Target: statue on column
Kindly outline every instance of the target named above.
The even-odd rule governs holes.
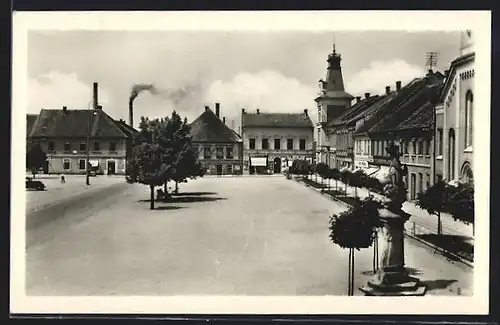
[[[399,147],[397,146],[391,141],[386,149],[387,153],[388,153],[391,160],[389,170],[389,174],[388,179],[384,187],[384,192],[389,200],[387,203],[387,209],[395,213],[401,212],[402,204],[406,201],[407,193],[406,186],[402,178],[408,174],[407,166],[400,163],[400,156]]]

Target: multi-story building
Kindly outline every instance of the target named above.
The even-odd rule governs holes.
[[[474,47],[474,39],[471,31],[464,31],[462,35],[460,56],[452,62],[448,71],[441,97],[441,103],[437,105],[435,118],[436,124],[436,158],[433,165],[437,179],[444,179],[448,181],[473,182],[473,128],[475,56]]]
[[[98,109],[86,110],[70,110],[65,107],[61,109],[42,109],[37,118],[28,137],[30,141],[40,143],[41,147],[47,154],[47,161],[44,169],[48,173],[81,174],[86,174],[88,164],[99,174],[125,174],[126,158],[126,144],[129,135],[118,126],[117,122],[102,110],[99,105]],[[89,162],[87,165],[87,137],[89,141]]]
[[[405,181],[408,191],[408,199],[415,199],[418,193],[427,189],[432,183],[431,161],[433,152],[432,139],[432,133],[434,105],[434,100],[443,87],[444,76],[440,73],[430,71],[425,77],[415,79],[404,87],[397,90],[391,97],[354,135],[355,143],[355,162],[358,167],[364,168],[366,173],[379,178],[385,177],[389,171],[390,159],[386,151],[387,145],[391,142],[395,143],[399,148],[401,156],[401,162],[407,165],[408,171]]]
[[[332,147],[328,142],[328,130],[327,124],[343,113],[349,108],[354,97],[345,91],[341,65],[341,56],[336,52],[334,44],[332,53],[328,55],[328,65],[327,69],[326,80],[320,80],[320,95],[314,99],[317,105],[318,118],[316,126],[317,156],[317,162],[328,163],[328,159],[336,153],[331,152]],[[344,135],[347,142],[348,136]]]
[[[309,116],[306,108],[303,113],[261,113],[258,108],[255,113],[250,113],[242,109],[242,121],[241,121],[244,152],[244,168],[250,173],[281,173],[284,167],[288,166],[294,159],[305,159],[312,162],[315,157],[314,125]]]
[[[215,113],[207,106],[202,114],[191,123],[191,133],[193,146],[198,154],[198,158],[206,170],[207,174],[219,175],[234,174],[241,174],[243,169],[242,164],[242,159],[243,155],[242,148],[242,141],[239,135],[225,124],[225,118],[220,119],[220,104],[215,102]]]

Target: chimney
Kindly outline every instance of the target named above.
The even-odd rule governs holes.
[[[361,100],[361,96],[356,96],[356,101],[358,104]]]
[[[304,112],[307,117],[308,114],[308,109],[304,109]]]
[[[133,127],[133,100],[130,99],[129,102],[129,125]]]
[[[242,114],[245,114],[245,108],[242,108],[241,110]]]
[[[95,82],[93,84],[93,108],[96,109],[98,108],[98,84],[99,83]]]
[[[102,105],[98,105],[97,108],[98,110],[102,110]]]
[[[390,86],[386,86],[385,89],[386,96],[387,95],[391,94],[390,93]]]
[[[432,76],[434,72],[433,71],[432,69],[429,69],[427,75],[425,76]]]
[[[67,106],[63,106],[62,109],[63,113],[67,113]]]
[[[223,122],[225,125],[226,120],[225,116],[224,118],[223,116]]]
[[[365,93],[365,99],[368,99],[370,97],[370,93]]]
[[[215,105],[215,113],[218,118],[220,117],[220,103],[216,102]]]
[[[400,91],[401,89],[401,81],[396,81],[396,91]]]
[[[446,78],[447,76],[448,78],[449,72],[449,70],[445,70],[444,74]]]
[[[256,109],[256,113],[259,114],[260,114],[260,109]]]
[[[205,111],[208,111],[209,110],[209,106],[205,106]]]

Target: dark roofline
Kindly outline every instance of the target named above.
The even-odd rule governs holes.
[[[443,102],[448,91],[455,76],[457,68],[464,64],[474,60],[475,58],[475,52],[472,52],[465,55],[461,56],[457,58],[451,62],[450,67],[448,74],[448,76],[446,76],[445,86],[444,86],[439,98],[441,102]]]

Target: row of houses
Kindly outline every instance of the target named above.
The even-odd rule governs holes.
[[[215,103],[215,111],[206,105],[203,111],[191,124],[191,135],[194,149],[198,154],[198,158],[209,174],[225,175],[230,174],[257,173],[262,174],[279,173],[294,159],[313,159],[315,154],[313,136],[314,126],[306,109],[301,113],[262,113],[258,110],[254,113],[242,111],[241,130],[240,134],[227,125],[224,117],[220,118],[220,103]],[[39,143],[47,156],[43,173],[85,174],[87,170],[87,142],[90,167],[101,175],[126,174],[126,161],[131,151],[134,135],[139,132],[122,120],[115,120],[103,110],[100,105],[95,109],[82,110],[65,108],[59,109],[42,109],[39,114],[27,114],[27,149],[34,143]]]
[[[328,57],[328,68],[325,82],[321,80],[321,92],[315,100],[318,108],[318,120],[316,128],[318,142],[316,160],[337,168],[354,170],[361,169],[367,174],[381,178],[387,174],[390,163],[388,155],[385,149],[390,142],[394,142],[399,148],[402,162],[407,165],[409,171],[405,181],[408,191],[408,199],[414,199],[419,192],[424,191],[436,181],[442,179],[448,181],[473,182],[473,137],[474,45],[471,32],[467,31],[462,34],[462,39],[459,56],[450,64],[450,68],[444,74],[430,70],[426,75],[415,79],[404,85],[399,81],[395,81],[394,88],[387,84],[382,95],[372,95],[368,92],[362,96],[354,97],[345,91],[341,67],[341,56],[334,51]]]

